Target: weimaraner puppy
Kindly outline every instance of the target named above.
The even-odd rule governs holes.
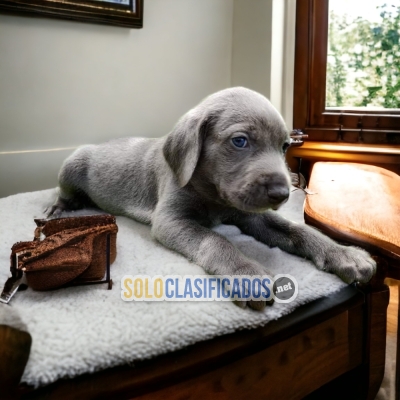
[[[346,282],[368,282],[376,271],[376,264],[367,252],[357,248],[339,245],[318,231],[308,226],[288,221],[274,211],[289,198],[291,180],[285,160],[285,152],[289,145],[289,133],[281,116],[263,95],[245,88],[230,88],[213,94],[183,116],[169,134],[159,139],[124,138],[97,145],[89,145],[79,148],[63,163],[59,175],[59,196],[49,213],[57,215],[63,210],[79,208],[90,203],[108,212],[129,217],[152,226],[152,236],[167,247],[182,254],[205,269],[209,274],[228,275],[265,275],[269,273],[255,261],[246,257],[230,242],[210,228],[220,223],[235,224],[243,232],[272,247],[277,246],[283,250],[312,260],[318,269],[334,273]],[[266,303],[261,301],[249,301],[248,305],[255,309],[262,309]]]

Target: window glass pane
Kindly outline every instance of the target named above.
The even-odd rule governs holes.
[[[400,0],[329,0],[329,24],[326,97],[326,108],[354,108],[365,107],[369,109],[400,108]]]

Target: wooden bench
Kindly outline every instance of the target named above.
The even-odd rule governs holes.
[[[17,386],[29,354],[30,336],[26,333],[4,326],[0,326],[0,382],[1,398],[54,399],[98,399],[102,398],[175,399],[249,399],[300,399],[309,395],[309,399],[332,398],[374,398],[382,380],[384,370],[386,327],[387,287],[381,283],[377,292],[370,284],[361,290],[351,285],[327,298],[322,298],[300,307],[290,314],[257,329],[243,330],[196,344],[185,349],[132,365],[113,368],[92,374],[87,374],[71,379],[62,379],[50,385],[35,390],[23,385]]]

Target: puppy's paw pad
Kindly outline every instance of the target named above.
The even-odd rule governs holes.
[[[263,311],[266,306],[266,302],[264,301],[256,301],[252,300],[247,303],[247,304],[250,308],[256,311]]]
[[[238,307],[242,309],[245,309],[246,307],[246,303],[245,301],[237,300],[233,300],[233,303]]]
[[[272,306],[274,302],[274,300],[272,299],[268,301],[265,301],[251,300],[247,302],[248,307],[254,310],[258,311],[262,311],[264,310],[266,306]]]

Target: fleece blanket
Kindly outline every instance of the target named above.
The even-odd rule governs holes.
[[[110,291],[103,285],[74,287],[48,292],[36,292],[30,289],[16,294],[9,305],[0,304],[0,324],[5,323],[29,331],[33,339],[30,357],[21,381],[36,387],[48,384],[60,378],[70,377],[152,357],[240,329],[249,329],[264,325],[289,313],[299,306],[320,297],[328,295],[346,286],[341,280],[333,275],[318,271],[311,262],[283,252],[277,248],[270,248],[250,237],[242,234],[237,227],[222,225],[215,228],[245,254],[263,264],[273,275],[289,273],[297,279],[299,290],[297,298],[291,303],[277,303],[261,312],[239,308],[231,302],[125,302],[121,300],[120,280],[125,275],[199,275],[204,274],[202,268],[188,261],[182,256],[165,248],[151,238],[150,227],[124,217],[118,217],[117,258],[111,269],[114,288]],[[9,258],[11,245],[18,241],[31,240],[35,226],[33,217],[43,217],[43,210],[55,199],[55,189],[21,194],[0,199],[0,282],[4,283],[9,275]],[[291,199],[281,211],[287,218],[302,222],[304,193],[297,190],[292,192]]]

